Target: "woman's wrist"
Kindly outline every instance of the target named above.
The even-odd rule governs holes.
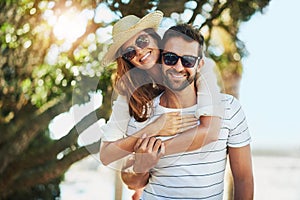
[[[157,126],[156,128],[154,124],[150,124],[146,127],[145,128],[145,133],[143,133],[147,135],[147,137],[154,137],[158,135]]]

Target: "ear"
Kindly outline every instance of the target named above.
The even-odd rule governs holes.
[[[197,67],[196,71],[197,69],[197,72],[199,72],[201,67],[204,65],[204,60],[205,59],[201,58],[198,63]]]

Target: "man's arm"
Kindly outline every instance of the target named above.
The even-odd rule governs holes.
[[[228,152],[229,150],[229,157],[231,169],[233,175],[234,185],[234,199],[237,200],[251,200],[253,199],[254,189],[254,183],[253,178],[252,165],[251,152],[250,145],[248,145],[243,147],[237,148],[229,147]]]

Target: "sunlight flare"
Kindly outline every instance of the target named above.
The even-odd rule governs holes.
[[[87,24],[87,20],[88,20],[83,13],[79,13],[74,9],[72,9],[67,11],[57,18],[57,20],[53,27],[54,35],[60,40],[65,40],[71,42],[73,42],[78,38],[83,35],[86,29]]]

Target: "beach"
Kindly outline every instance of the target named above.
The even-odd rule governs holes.
[[[259,155],[262,153],[255,153],[253,156],[253,167],[255,186],[255,192],[254,199],[259,200],[300,200],[300,155],[288,155],[284,154],[280,155],[273,154]],[[96,156],[92,155],[72,165],[65,175],[65,180],[60,184],[61,192],[61,200],[115,200],[115,195],[116,175],[115,170],[104,166],[100,163]],[[125,185],[123,185],[122,194],[122,200],[129,200],[133,191],[128,190]]]
[[[294,200],[300,200],[300,157],[293,157],[271,156],[253,156],[253,166],[255,186],[255,199],[260,200]]]

